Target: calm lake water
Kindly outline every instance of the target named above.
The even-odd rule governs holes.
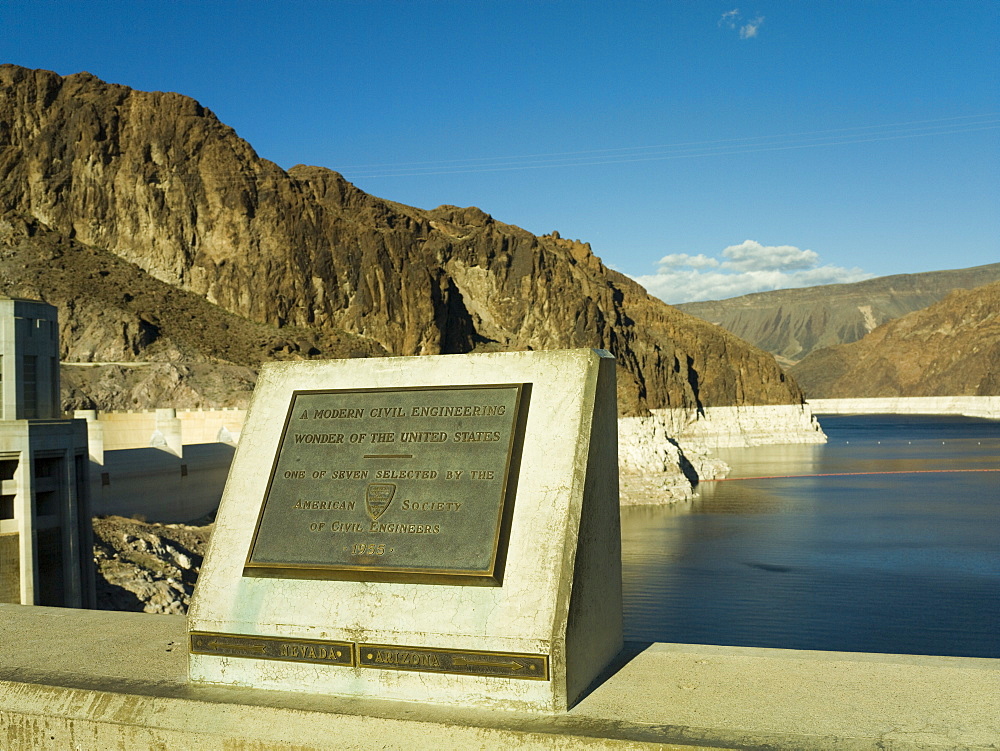
[[[716,453],[733,467],[732,480],[702,484],[700,498],[676,506],[622,509],[622,527],[626,638],[631,640],[848,651],[1000,657],[1000,472],[953,472],[957,470],[1000,470],[1000,422],[958,417],[871,415],[819,417],[830,443],[818,446],[801,445],[722,450]]]

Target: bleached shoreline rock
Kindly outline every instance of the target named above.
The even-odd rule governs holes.
[[[957,415],[990,419],[1000,419],[1000,396],[931,396],[929,397],[890,397],[868,398],[810,399],[808,404],[816,413],[825,414],[904,414]]]
[[[654,410],[648,416],[619,418],[619,471],[621,505],[667,504],[692,498],[698,481],[723,477],[729,472],[730,466],[710,453],[713,449],[791,443],[824,443],[827,439],[808,405],[767,405],[759,406],[712,407],[702,410],[666,409]]]

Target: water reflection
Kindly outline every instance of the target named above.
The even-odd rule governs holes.
[[[767,480],[744,481],[735,479],[724,482],[703,483],[699,488],[699,493],[691,505],[691,512],[707,514],[773,514],[792,510],[801,503],[808,502],[808,488],[818,482],[812,478],[797,479],[795,481],[800,489],[804,486],[805,492],[779,493],[770,488]]]
[[[723,458],[733,466],[736,480],[702,485],[700,496],[680,506],[623,508],[623,557],[627,636],[633,639],[797,648],[1000,656],[1000,543],[1000,473],[926,473],[935,469],[1000,469],[1000,424],[956,418],[871,417],[824,420],[830,444],[729,450]],[[916,469],[924,474],[850,474],[839,473],[909,471]],[[750,479],[777,475],[831,475],[835,476]]]
[[[717,451],[718,455],[732,467],[731,478],[764,477],[786,474],[789,467],[794,467],[800,470],[797,474],[809,474],[819,472],[826,445],[822,444],[787,445],[769,446],[750,449],[721,449]]]

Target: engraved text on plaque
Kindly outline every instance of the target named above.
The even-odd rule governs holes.
[[[528,386],[521,384],[358,390],[294,391],[244,571],[247,576],[496,585],[501,581],[527,402]]]

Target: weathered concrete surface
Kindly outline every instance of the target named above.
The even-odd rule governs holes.
[[[191,631],[315,639],[448,650],[496,651],[547,656],[549,680],[511,680],[495,676],[400,670],[331,671],[311,663],[255,661],[210,654],[193,654],[188,668],[192,680],[206,684],[255,686],[271,689],[534,711],[561,710],[571,704],[622,648],[620,549],[615,422],[615,361],[606,351],[570,350],[266,364],[262,370],[221,503],[212,540],[188,613]],[[403,389],[491,383],[531,383],[502,586],[469,586],[407,582],[340,581],[244,576],[244,567],[294,394],[315,389],[380,389],[396,391],[399,402],[406,405]],[[437,517],[403,515],[399,506],[387,510],[381,521],[438,522]],[[294,493],[343,491],[297,481]],[[310,534],[308,521],[285,517],[303,539]],[[392,544],[392,538],[366,534],[363,540]],[[463,521],[455,521],[450,535],[461,534]],[[451,537],[443,531],[437,544],[448,545]],[[371,463],[373,474],[385,466]]]
[[[198,687],[187,684],[184,617],[0,605],[0,746],[7,751],[30,749],[129,750],[151,748],[203,750],[322,749],[654,749],[707,748],[817,750],[1000,749],[1000,660],[835,653],[667,644],[635,645],[624,666],[568,712],[554,715],[504,712],[225,687]]]

